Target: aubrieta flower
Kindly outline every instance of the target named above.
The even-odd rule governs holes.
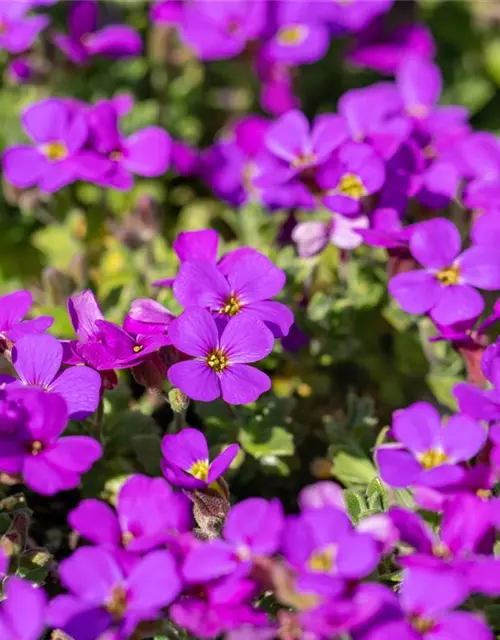
[[[277,267],[264,255],[254,249],[242,247],[226,254],[216,265],[198,260],[188,260],[182,263],[173,286],[174,295],[180,304],[185,307],[197,306],[207,308],[215,314],[228,318],[251,314],[257,316],[273,333],[276,337],[283,337],[287,334],[293,322],[293,314],[284,304],[269,299],[278,294],[284,286],[286,278],[285,273]]]
[[[247,364],[259,361],[269,355],[272,350],[274,342],[273,334],[255,314],[242,314],[230,318],[223,329],[218,326],[209,311],[201,308],[189,307],[169,326],[169,336],[174,347],[192,358],[175,364],[169,368],[168,376],[171,383],[192,399],[208,402],[220,397],[230,404],[246,404],[254,401],[271,387],[271,381],[266,374]]]
[[[4,49],[11,54],[18,54],[23,52],[31,47],[40,33],[49,23],[47,16],[31,15],[26,15],[31,8],[29,4],[20,2],[15,0],[7,0],[0,3],[0,49]]]
[[[61,372],[61,367],[63,359],[63,347],[57,339],[49,335],[28,335],[20,338],[16,343],[12,351],[12,362],[20,380],[13,379],[8,385],[12,388],[20,385],[32,388],[37,387],[47,392],[56,393],[62,397],[66,403],[69,419],[82,420],[95,412],[99,402],[101,385],[101,378],[97,372],[87,367],[70,367]]]
[[[60,491],[75,488],[80,482],[80,476],[89,470],[95,461],[102,456],[102,447],[95,439],[85,436],[70,436],[60,437],[67,424],[67,410],[65,400],[55,393],[46,393],[38,389],[22,388],[2,391],[9,407],[16,407],[15,419],[10,419],[0,430],[0,470],[14,476],[21,475],[26,486],[43,495],[52,495]]]
[[[500,289],[500,259],[497,252],[484,245],[476,245],[460,253],[461,243],[460,234],[453,223],[443,218],[436,218],[416,225],[409,241],[410,253],[424,269],[400,274],[391,279],[389,283],[389,291],[396,299],[405,312],[416,314],[428,313],[435,322],[442,325],[448,325],[479,316],[484,308],[484,300],[474,287],[489,290]]]
[[[465,470],[461,464],[471,459],[482,449],[487,437],[486,430],[476,421],[464,414],[452,415],[443,426],[438,411],[427,402],[418,402],[394,414],[392,431],[398,444],[380,445],[376,451],[376,458],[382,478],[387,484],[396,487],[405,487],[417,485],[439,488],[459,483],[465,477]]]
[[[261,498],[250,498],[232,507],[225,522],[223,530],[223,540],[213,540],[208,543],[195,545],[187,555],[182,566],[182,575],[187,582],[199,584],[236,573],[241,579],[251,571],[253,557],[270,556],[277,552],[281,544],[281,538],[285,523],[282,506],[278,500],[267,501]]]
[[[193,490],[201,490],[207,488],[217,488],[217,482],[229,467],[239,451],[239,446],[235,444],[230,445],[210,462],[207,440],[200,431],[190,428],[185,428],[179,434],[166,435],[162,441],[161,448],[163,456],[162,465],[163,472],[168,481],[175,486]]]
[[[191,524],[191,511],[189,499],[180,493],[175,493],[163,478],[152,478],[137,474],[130,477],[123,485],[119,491],[115,513],[111,507],[102,501],[91,499],[83,500],[68,516],[69,525],[84,537],[97,545],[109,546],[110,548],[123,547],[130,552],[145,552],[162,545],[177,533],[187,531]]]
[[[8,148],[3,155],[2,164],[6,179],[16,187],[25,188],[37,185],[42,191],[53,192],[77,180],[80,175],[80,154],[88,138],[88,128],[87,119],[83,110],[62,99],[48,98],[30,106],[23,112],[22,121],[24,130],[34,142],[34,146],[19,145]]]
[[[300,223],[295,227],[292,233],[292,238],[297,246],[297,252],[300,257],[310,257],[315,255],[323,250],[330,243],[342,249],[348,250],[352,250],[363,244],[363,237],[357,232],[358,228],[363,230],[368,228],[370,223],[368,217],[363,215],[358,217],[347,217],[340,214],[333,213],[330,221],[326,223],[318,221],[308,221]]]
[[[266,25],[267,3],[260,0],[234,0],[230,2],[208,2],[200,0],[185,4],[181,24],[181,35],[183,39],[196,53],[201,60],[214,60],[232,57],[242,53],[250,41],[255,40],[260,36]]]
[[[51,626],[59,628],[76,640],[100,639],[106,631],[112,629],[116,640],[125,640],[131,636],[139,622],[156,618],[162,608],[170,604],[180,592],[181,584],[174,560],[168,551],[153,551],[143,557],[126,576],[114,555],[102,548],[96,547],[79,548],[72,556],[60,563],[59,572],[62,583],[68,590],[70,594],[58,596],[51,601],[48,613],[48,619]]]
[[[68,20],[69,35],[59,33],[54,35],[54,42],[73,63],[81,65],[87,63],[90,58],[95,55],[101,55],[113,58],[131,57],[140,54],[143,46],[139,35],[136,30],[126,25],[109,25],[97,31],[97,3],[93,0],[78,0],[70,5]]]
[[[54,319],[50,316],[39,316],[30,320],[23,320],[24,316],[28,314],[33,302],[32,294],[26,290],[20,290],[0,297],[0,337],[9,341],[14,342],[24,335],[33,334],[39,334],[43,333],[52,326]]]
[[[27,580],[13,576],[8,578],[4,584],[3,600],[0,605],[0,637],[4,640],[37,640],[42,637],[45,626],[45,619],[47,600],[44,590]]]
[[[454,610],[464,601],[463,593],[457,583],[456,576],[452,573],[443,570],[439,575],[424,568],[405,570],[399,599],[393,594],[380,612],[367,626],[367,630],[356,634],[357,640],[404,640],[444,640],[450,638],[457,640],[467,640],[471,638],[479,640],[493,640],[493,635],[483,620],[471,612]]]
[[[465,383],[456,384],[453,389],[453,393],[457,399],[458,405],[461,411],[470,416],[479,420],[494,421],[500,420],[500,344],[498,343],[491,345],[484,351],[481,363],[481,369],[484,376],[494,387],[490,389],[483,389],[473,384]]]

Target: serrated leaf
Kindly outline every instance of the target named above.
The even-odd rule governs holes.
[[[357,492],[350,490],[344,490],[344,498],[347,509],[352,520],[355,525],[362,519],[366,510],[366,504],[362,496]]]
[[[389,506],[388,496],[387,491],[384,486],[379,477],[375,477],[368,485],[366,493],[370,509],[376,509],[380,511],[386,511]]]

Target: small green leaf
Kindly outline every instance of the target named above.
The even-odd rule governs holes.
[[[134,451],[139,462],[144,469],[144,471],[150,475],[155,476],[161,475],[161,471],[160,462],[162,457],[161,452],[161,442],[159,437],[155,434],[146,434],[142,435],[133,436],[132,442]]]
[[[373,464],[369,459],[357,456],[346,451],[340,451],[333,457],[333,475],[348,487],[353,486],[365,486],[378,474]]]
[[[370,509],[381,511],[386,511],[389,506],[388,496],[385,488],[379,477],[375,477],[368,485],[366,493]]]
[[[293,435],[281,427],[273,427],[270,429],[263,429],[260,431],[256,429],[241,429],[239,435],[239,441],[245,451],[257,459],[269,456],[289,456],[293,455],[295,448],[294,446]]]
[[[362,519],[363,515],[366,510],[366,504],[362,496],[357,492],[350,490],[344,490],[344,499],[350,516],[354,524],[356,524]]]

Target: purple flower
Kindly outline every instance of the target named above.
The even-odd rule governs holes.
[[[169,368],[168,376],[171,383],[192,399],[208,402],[220,397],[230,404],[246,404],[254,401],[271,387],[271,381],[266,374],[247,364],[263,359],[271,352],[274,341],[272,334],[255,314],[243,314],[230,318],[223,329],[219,328],[211,314],[204,309],[192,307],[185,310],[181,316],[172,322],[169,328],[169,335],[174,347],[193,358],[176,364]]]
[[[129,57],[139,55],[142,49],[142,43],[139,35],[135,29],[125,25],[111,25],[97,31],[97,3],[93,0],[78,0],[70,6],[68,19],[69,35],[55,34],[54,39],[55,44],[60,48],[71,61],[79,65],[84,64],[94,55],[101,55],[113,58]]]
[[[146,177],[157,177],[166,172],[169,166],[172,146],[171,138],[165,130],[156,126],[145,127],[127,138],[121,134],[118,124],[119,113],[116,103],[108,100],[100,102],[91,108],[88,115],[90,128],[90,147],[93,153],[80,162],[80,173],[82,178],[105,187],[127,190],[133,186],[133,174]]]
[[[72,106],[62,99],[48,98],[27,108],[22,115],[23,128],[33,141],[35,146],[22,145],[10,147],[4,152],[2,163],[6,179],[16,187],[25,188],[37,185],[42,191],[53,192],[79,179],[81,151],[87,140],[88,134],[87,118],[83,110]]]
[[[130,309],[124,321],[124,330],[134,335],[145,334],[165,334],[170,324],[174,320],[175,316],[171,313],[162,305],[153,299],[141,298],[133,301]]]
[[[438,488],[459,483],[465,477],[465,469],[459,464],[474,457],[484,445],[487,435],[485,429],[478,423],[468,416],[461,414],[450,417],[446,424],[442,426],[439,414],[435,408],[424,402],[418,402],[394,414],[392,431],[399,444],[381,445],[375,453],[382,479],[388,484],[395,487],[406,487],[414,485],[421,485]]]
[[[4,599],[0,606],[0,637],[4,640],[37,640],[42,637],[45,626],[45,616],[47,601],[44,590],[37,587],[27,580],[16,577],[9,577],[4,585]]]
[[[162,24],[179,24],[183,18],[184,12],[184,0],[155,0],[151,6],[150,15],[152,21]]]
[[[332,211],[346,215],[356,216],[360,214],[362,201],[367,196],[372,195],[382,188],[385,178],[385,168],[382,160],[369,144],[358,143],[347,143],[340,148],[337,154],[318,171],[317,181],[322,193],[322,201],[325,206]]]
[[[208,543],[195,545],[185,558],[182,568],[182,573],[185,580],[191,583],[203,583],[238,572],[239,578],[249,573],[252,566],[252,559],[256,556],[270,556],[277,552],[280,546],[285,521],[281,504],[277,499],[269,502],[261,498],[250,498],[232,507],[227,517],[223,531],[223,540],[214,540]]]
[[[422,568],[406,570],[401,587],[399,602],[395,596],[367,626],[367,630],[356,635],[356,640],[385,640],[396,638],[403,640],[444,640],[450,638],[454,640],[468,640],[472,638],[479,640],[493,640],[493,635],[483,620],[478,616],[468,612],[453,610],[463,602],[463,591],[454,573],[443,571],[439,574]]]
[[[196,306],[203,307],[226,318],[251,314],[260,318],[266,324],[276,337],[283,337],[287,334],[293,322],[293,314],[285,305],[268,299],[278,294],[285,284],[286,277],[284,272],[278,268],[264,255],[252,249],[243,247],[226,254],[216,265],[200,260],[189,260],[182,263],[173,287],[174,294],[179,303],[185,307]]]
[[[57,339],[49,335],[26,335],[17,341],[12,352],[12,361],[20,380],[13,379],[9,386],[12,388],[16,386],[36,387],[48,392],[56,393],[63,397],[66,403],[69,419],[83,420],[95,411],[99,403],[101,384],[100,375],[95,371],[87,367],[70,367],[61,372],[61,366],[63,359],[63,347]]]
[[[480,420],[495,421],[500,420],[500,345],[497,343],[488,347],[484,352],[481,363],[481,369],[486,379],[492,383],[493,389],[482,389],[475,385],[467,383],[460,383],[454,386],[453,393],[457,399],[458,404],[461,411],[476,419]]]
[[[289,564],[301,573],[298,583],[299,589],[306,591],[326,590],[336,593],[341,586],[343,580],[357,580],[366,576],[375,569],[379,561],[379,552],[376,543],[371,535],[356,532],[344,510],[328,505],[321,507],[308,509],[298,516],[292,516],[288,518],[283,537],[283,553]]]
[[[337,30],[341,29],[345,29],[356,32],[364,28],[378,16],[389,11],[395,0],[371,0],[368,3],[364,0],[353,0],[348,3],[339,2],[329,3],[321,3],[322,15],[332,23],[332,27]]]
[[[361,216],[354,218],[344,216],[340,214],[333,213],[329,223],[317,222],[312,221],[300,223],[295,227],[292,233],[292,237],[297,246],[298,255],[301,257],[310,257],[315,255],[320,252],[330,243],[342,249],[348,250],[352,250],[363,244],[363,238],[357,232],[358,229],[366,230],[369,226],[369,220],[367,216]]]
[[[151,478],[138,474],[130,477],[123,485],[118,495],[116,513],[106,503],[93,499],[83,500],[68,516],[69,525],[94,544],[108,546],[112,548],[123,546],[130,552],[145,552],[162,545],[177,533],[187,531],[191,524],[191,509],[189,499],[180,493],[175,493],[163,478]]]
[[[52,326],[54,319],[49,316],[40,316],[31,320],[23,320],[24,316],[29,313],[33,301],[31,293],[26,290],[20,290],[0,297],[0,337],[8,340],[14,342],[21,337],[28,334],[37,334],[44,333],[48,328]]]
[[[25,485],[43,495],[53,495],[59,491],[75,488],[80,482],[80,476],[89,470],[94,462],[102,456],[102,446],[92,438],[85,436],[72,436],[60,437],[67,424],[67,410],[65,400],[57,394],[45,393],[37,389],[23,388],[4,391],[9,406],[16,408],[15,419],[8,421],[0,431],[0,470],[11,475],[22,475]]]
[[[257,39],[264,29],[267,11],[267,3],[260,0],[233,0],[229,2],[206,2],[202,0],[197,0],[191,3],[186,3],[181,24],[181,34],[184,41],[195,50],[198,57],[202,60],[213,60],[229,58],[238,55],[244,51],[248,42]]]
[[[177,596],[182,588],[173,558],[168,551],[153,551],[140,560],[132,569],[128,575],[124,574],[115,557],[103,548],[93,548],[88,547],[78,549],[73,555],[61,563],[59,569],[60,579],[70,594],[58,596],[51,601],[49,608],[49,623],[54,627],[62,629],[75,640],[87,640],[101,637],[107,629],[114,628],[116,640],[124,640],[130,637],[139,622],[156,618],[162,608],[170,604]]]
[[[238,453],[240,447],[236,444],[232,444],[210,462],[207,440],[200,431],[190,428],[186,428],[177,434],[167,435],[163,438],[161,447],[164,458],[162,462],[162,470],[168,481],[176,486],[188,489],[203,489],[209,487],[217,489],[217,481],[227,470]]]
[[[23,52],[30,48],[42,30],[48,25],[49,21],[47,17],[43,16],[27,16],[26,13],[30,10],[30,6],[15,0],[8,0],[0,3],[0,49],[5,49],[11,54],[18,54]]]
[[[415,226],[409,242],[410,253],[425,269],[399,274],[389,281],[389,291],[406,312],[416,314],[428,313],[435,322],[442,325],[450,325],[479,316],[484,308],[483,298],[473,287],[491,290],[500,289],[500,259],[497,252],[486,246],[481,245],[473,246],[460,254],[461,242],[460,235],[454,224],[447,219],[437,218],[419,224]]]
[[[273,36],[268,42],[264,49],[266,57],[272,60],[293,65],[313,63],[323,57],[327,52],[330,40],[329,30],[321,14],[321,6],[312,5],[306,0],[297,0],[293,2],[279,2],[273,7],[275,14],[276,30]]]

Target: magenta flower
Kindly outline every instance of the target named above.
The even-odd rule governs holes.
[[[169,381],[192,399],[208,402],[220,397],[230,404],[246,404],[254,401],[271,387],[271,381],[266,374],[248,364],[265,358],[272,350],[274,340],[272,334],[255,314],[242,314],[231,318],[223,329],[219,328],[211,314],[204,309],[192,307],[185,310],[181,316],[172,322],[169,328],[169,335],[174,347],[193,358],[170,366],[168,373]]]
[[[83,420],[96,410],[100,399],[101,379],[97,372],[87,367],[70,367],[61,372],[61,367],[63,359],[63,347],[57,339],[49,335],[26,335],[17,341],[12,352],[12,362],[19,377],[19,381],[13,378],[9,386],[12,388],[17,386],[36,387],[48,392],[60,394],[66,403],[69,418],[75,420]]]
[[[8,340],[14,342],[21,337],[28,334],[38,334],[43,333],[52,326],[54,319],[49,316],[40,316],[31,320],[23,320],[24,316],[29,313],[33,301],[31,293],[26,290],[20,290],[0,297],[0,337]]]
[[[29,4],[24,4],[21,2],[11,0],[0,3],[0,49],[4,49],[11,54],[18,54],[23,52],[31,47],[42,30],[48,25],[49,21],[46,16],[30,16],[26,15],[30,8]]]
[[[124,330],[134,335],[145,334],[162,334],[166,333],[170,324],[174,320],[175,316],[171,313],[162,305],[153,299],[141,298],[133,301],[130,309],[124,321]]]
[[[181,24],[181,34],[184,41],[195,50],[198,57],[202,60],[212,60],[229,58],[238,55],[244,51],[248,42],[255,40],[260,36],[266,25],[267,4],[259,0],[233,0],[229,2],[197,2],[185,4],[183,18]]]
[[[186,428],[177,434],[167,435],[163,438],[161,447],[164,458],[162,462],[162,469],[165,476],[170,483],[176,486],[188,489],[202,489],[212,486],[226,472],[239,451],[239,447],[236,443],[228,447],[210,462],[207,440],[200,431],[190,428]]]
[[[145,127],[127,138],[124,138],[118,127],[119,107],[115,101],[105,100],[92,107],[89,112],[90,138],[90,146],[93,153],[80,163],[81,178],[106,187],[128,191],[133,185],[133,174],[146,177],[156,177],[166,172],[169,166],[172,146],[171,138],[165,130],[156,126]],[[95,151],[99,156],[96,162]]]
[[[60,564],[59,571],[62,583],[71,593],[55,597],[50,603],[48,617],[51,626],[59,628],[76,640],[84,640],[101,638],[106,630],[114,628],[116,633],[113,637],[124,640],[132,635],[138,623],[143,620],[152,620],[160,614],[160,610],[171,603],[180,592],[181,586],[174,560],[168,551],[153,551],[140,560],[132,569],[128,575],[124,574],[115,557],[109,552],[101,548],[86,547],[79,549]]]
[[[139,55],[142,49],[142,43],[139,35],[136,30],[126,25],[110,25],[97,31],[97,3],[93,0],[78,0],[70,6],[68,19],[69,35],[55,34],[54,42],[73,63],[83,65],[94,55],[101,55],[113,58],[129,57]]]
[[[235,573],[241,578],[250,572],[253,558],[257,556],[271,556],[279,550],[285,521],[281,504],[277,499],[268,502],[261,498],[250,498],[232,507],[227,517],[223,530],[223,540],[214,540],[206,544],[196,545],[188,552],[182,567],[182,573],[185,580],[191,583],[203,583]]]
[[[363,244],[363,237],[356,231],[368,229],[369,225],[369,221],[368,217],[363,215],[355,218],[344,216],[333,212],[330,222],[326,223],[318,221],[308,221],[300,223],[295,227],[292,233],[292,238],[297,246],[297,252],[300,257],[311,257],[322,251],[330,243],[344,250],[352,250]]]
[[[68,516],[69,525],[84,537],[97,545],[102,545],[114,548],[124,546],[128,552],[145,552],[162,545],[177,533],[189,530],[191,523],[191,504],[188,498],[180,493],[175,493],[163,478],[151,478],[137,474],[132,476],[123,484],[118,495],[116,513],[106,503],[93,499],[83,500]]]
[[[285,273],[274,265],[266,256],[250,248],[240,248],[225,255],[217,265],[199,260],[189,260],[182,263],[173,287],[175,297],[183,307],[197,306],[206,308],[215,313],[228,318],[240,315],[252,314],[257,316],[266,324],[276,337],[283,337],[287,334],[293,322],[293,314],[285,305],[268,299],[278,294],[284,286],[286,278]]]
[[[460,463],[470,460],[481,450],[486,441],[487,435],[485,430],[478,422],[463,414],[454,415],[443,425],[436,409],[426,402],[418,402],[405,409],[394,413],[392,432],[399,443],[379,446],[376,452],[376,459],[379,466],[382,479],[391,486],[404,487],[419,485],[438,488],[458,484],[465,476],[465,470]]]
[[[43,495],[52,495],[60,491],[75,488],[80,482],[80,476],[89,470],[94,462],[102,456],[102,446],[92,438],[85,436],[72,436],[60,437],[67,424],[67,408],[63,398],[53,393],[45,393],[38,389],[23,388],[4,391],[7,401],[17,408],[16,418],[0,430],[0,470],[10,475],[21,475],[26,486]]]
[[[396,299],[405,312],[416,314],[428,313],[435,322],[442,325],[450,325],[479,316],[484,308],[483,298],[474,287],[490,290],[500,289],[500,259],[497,252],[487,246],[479,245],[471,247],[460,254],[461,242],[459,232],[453,223],[446,219],[438,218],[415,225],[409,244],[411,254],[425,269],[399,274],[389,281],[389,291]]]
[[[493,388],[489,389],[483,389],[473,384],[467,383],[461,383],[454,385],[453,392],[457,400],[460,411],[478,420],[495,421],[500,420],[500,359],[499,344],[497,343],[488,347],[484,352],[481,363],[481,370],[487,380],[492,384]]]
[[[3,154],[2,164],[6,179],[16,187],[25,188],[37,185],[42,191],[53,192],[77,180],[80,176],[80,168],[81,152],[88,138],[88,127],[86,115],[82,109],[75,107],[62,99],[48,98],[27,108],[22,115],[23,128],[35,144],[34,146],[22,145],[10,147]]]
[[[312,5],[306,0],[297,0],[293,2],[278,2],[273,9],[275,13],[276,31],[270,39],[264,49],[266,57],[277,62],[293,65],[313,63],[323,57],[327,52],[330,40],[329,30],[323,19],[320,5]]]
[[[322,202],[330,210],[341,214],[355,216],[360,215],[363,198],[372,195],[381,189],[385,180],[385,167],[382,160],[369,144],[358,143],[347,143],[340,148],[333,158],[318,170],[317,181],[322,193]]]
[[[37,587],[27,580],[12,576],[4,584],[4,599],[0,606],[0,637],[4,640],[37,640],[42,637],[45,626],[45,617],[47,602],[45,591],[41,588]]]

